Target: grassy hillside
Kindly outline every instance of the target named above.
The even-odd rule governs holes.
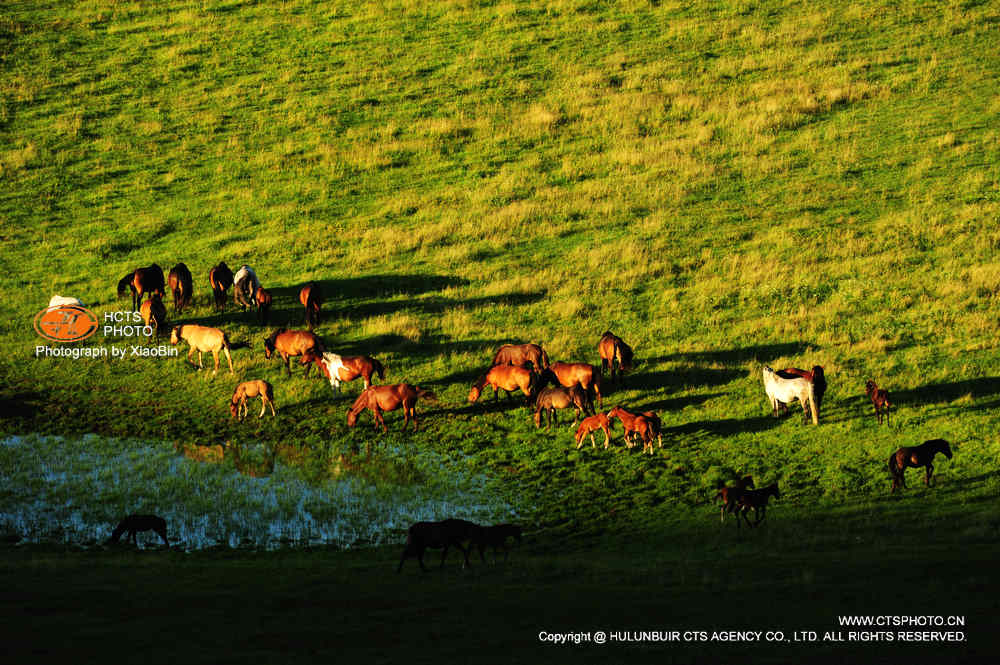
[[[790,559],[861,539],[891,545],[886,525],[912,521],[902,540],[914,549],[949,528],[957,548],[994,548],[998,536],[1000,249],[1000,12],[992,3],[723,2],[694,7],[673,2],[382,2],[8,2],[0,10],[0,338],[0,428],[5,433],[84,434],[175,443],[268,451],[318,484],[346,468],[370,482],[416,487],[431,480],[397,452],[409,448],[451,457],[496,481],[545,547],[569,537],[572,552],[590,552],[593,538],[639,537],[642,551],[657,551],[677,529],[698,549],[718,546],[714,487],[745,473],[783,488],[767,525]],[[123,274],[154,261],[167,270],[181,260],[194,272],[197,306],[178,320],[218,325],[253,348],[233,352],[237,375],[275,383],[279,418],[238,424],[228,419],[227,402],[237,378],[196,373],[180,359],[79,360],[35,359],[31,319],[54,293],[79,297],[99,315],[129,307],[113,291]],[[538,432],[519,402],[466,404],[468,389],[502,342],[540,341],[553,359],[597,362],[596,341],[608,327],[635,347],[639,367],[603,404],[657,410],[665,422],[665,447],[650,458],[618,447],[576,452],[568,426]],[[374,354],[388,366],[388,381],[407,380],[435,390],[442,404],[420,406],[422,432],[400,434],[401,415],[389,413],[390,434],[374,436],[367,414],[353,431],[343,419],[350,400],[262,358],[261,339],[278,325],[302,326],[298,287],[307,280],[319,281],[328,299],[319,333],[335,352]],[[819,428],[769,416],[759,374],[764,366],[824,366],[830,383]],[[274,320],[265,330],[247,314],[211,311],[206,272],[219,261],[252,265],[276,298]],[[885,460],[896,447],[940,436],[954,442],[955,458],[937,462],[938,487],[925,490],[911,470],[909,491],[889,498]],[[862,387],[869,377],[888,389],[897,408],[888,427],[876,425]],[[819,524],[815,540],[798,538],[802,524]],[[99,335],[86,344],[123,343]]]

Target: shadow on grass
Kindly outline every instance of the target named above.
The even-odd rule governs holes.
[[[698,421],[671,427],[664,427],[663,432],[665,437],[670,436],[674,437],[700,435],[706,434],[720,436],[726,436],[749,432],[761,432],[769,430],[781,424],[782,420],[769,415],[743,419],[730,419]]]
[[[906,406],[945,403],[970,395],[973,399],[1000,396],[1000,377],[985,377],[948,383],[932,384],[906,390],[890,391],[890,400],[895,404]],[[977,410],[993,408],[1000,402],[997,398],[988,403],[962,407],[972,410]]]
[[[683,352],[645,359],[645,362],[652,363],[668,361],[683,361],[697,363],[719,363],[731,365],[740,365],[748,361],[755,361],[765,363],[782,357],[799,356],[817,350],[818,346],[802,342],[791,342],[787,343],[768,344],[724,350],[689,352]]]
[[[635,374],[637,375],[632,376],[624,387],[628,389],[651,391],[667,388],[674,390],[685,388],[707,386],[712,387],[726,385],[736,380],[746,378],[746,372],[732,369],[712,369],[696,367]]]

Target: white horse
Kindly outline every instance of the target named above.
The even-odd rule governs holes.
[[[49,300],[48,308],[50,308],[67,305],[80,306],[85,306],[78,298],[55,295]]]
[[[261,285],[255,273],[248,265],[244,264],[236,273],[234,277],[234,298],[235,302],[245,308],[247,306],[256,306],[256,294]]]
[[[817,425],[819,416],[812,382],[802,377],[784,378],[779,375],[770,367],[763,367],[763,379],[765,390],[775,416],[777,417],[779,404],[786,405],[798,398],[802,406],[806,423],[809,418],[809,411],[811,410],[813,423]]]
[[[339,394],[340,390],[341,381],[339,377],[339,370],[342,368],[348,370],[343,363],[340,355],[328,352],[323,352],[323,363],[326,373],[329,378],[331,386],[335,393]]]

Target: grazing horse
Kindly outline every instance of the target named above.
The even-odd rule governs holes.
[[[592,444],[592,448],[597,448],[593,434],[596,430],[602,430],[605,435],[604,449],[608,449],[611,437],[610,432],[610,420],[603,412],[583,419],[575,435],[578,450],[582,447],[585,436],[589,435]]]
[[[724,522],[727,513],[736,513],[737,506],[742,495],[748,489],[752,489],[755,487],[754,482],[751,476],[747,475],[739,479],[731,486],[725,486],[721,487],[715,497],[722,500],[721,516],[720,521]],[[738,512],[735,517],[739,520]]]
[[[549,359],[546,353],[540,345],[532,343],[523,344],[507,344],[500,347],[495,353],[492,365],[512,365],[520,367],[524,367],[530,364],[536,373],[540,372],[545,368],[549,367]]]
[[[299,296],[300,302],[306,309],[306,324],[311,331],[319,322],[323,297],[319,287],[314,282],[310,282],[301,288]]]
[[[738,497],[738,508],[737,523],[740,527],[739,514],[741,514],[748,525],[752,528],[760,524],[766,515],[766,511],[769,497],[773,495],[775,499],[780,499],[780,494],[777,482],[761,489],[747,489]],[[755,518],[755,522],[751,523],[749,519],[748,514],[751,509],[754,509]]]
[[[635,445],[630,436],[635,433],[642,441],[644,454],[647,450],[651,456],[654,452],[652,438],[654,434],[659,434],[659,429],[656,424],[645,415],[632,414],[621,406],[615,406],[607,415],[608,419],[617,418],[622,422],[625,434],[624,438],[627,446],[631,449]]]
[[[887,426],[889,423],[889,410],[892,405],[889,401],[889,396],[886,390],[878,388],[877,384],[872,380],[867,380],[865,386],[866,393],[874,405],[875,414],[880,425],[882,422],[882,416],[884,411]]]
[[[150,299],[142,303],[140,310],[140,314],[145,325],[154,328],[156,339],[160,339],[161,329],[165,326],[167,314],[166,308],[158,294],[154,294]],[[147,338],[147,342],[152,341]]]
[[[184,309],[190,305],[193,297],[193,279],[190,271],[184,263],[179,263],[170,270],[168,277],[168,285],[173,294],[174,310],[175,315],[181,313]]]
[[[771,367],[763,367],[763,379],[765,390],[774,414],[777,418],[779,405],[790,404],[793,400],[798,399],[802,405],[805,421],[808,422],[810,409],[811,410],[813,423],[818,425],[819,413],[819,408],[814,391],[814,383],[803,377],[785,378],[779,376]]]
[[[220,309],[224,313],[225,308],[226,292],[234,283],[234,277],[232,271],[224,262],[221,262],[209,270],[209,280],[212,290],[216,309]]]
[[[202,352],[212,352],[215,364],[213,374],[217,373],[219,365],[219,352],[223,351],[228,361],[230,374],[234,374],[230,351],[231,345],[226,333],[219,329],[192,324],[182,324],[174,327],[171,334],[170,344],[175,345],[182,339],[189,343],[188,362],[191,362],[191,355],[197,350],[199,361],[198,365],[199,371],[202,367]]]
[[[786,379],[790,378],[801,377],[806,379],[812,383],[815,397],[817,412],[821,409],[823,397],[827,388],[827,384],[823,367],[816,365],[809,371],[796,368],[786,368],[775,372],[778,376]]]
[[[599,340],[598,349],[602,364],[601,371],[602,375],[610,369],[611,380],[615,382],[616,376],[615,362],[618,362],[617,377],[619,381],[624,372],[629,371],[633,368],[633,360],[634,354],[632,348],[610,331],[606,331]]]
[[[416,416],[415,405],[419,397],[435,403],[438,399],[434,393],[405,383],[369,387],[362,392],[349,410],[347,417],[347,425],[354,428],[359,414],[366,409],[372,410],[376,429],[380,424],[384,432],[388,432],[382,413],[384,411],[394,411],[402,406],[404,414],[404,420],[403,431],[412,418],[414,431],[418,431],[418,422]]]
[[[601,390],[602,384],[601,375],[597,368],[586,363],[572,363],[556,362],[550,364],[540,375],[539,387],[543,387],[549,383],[570,387],[576,384],[580,385],[589,397],[592,391],[596,394],[599,405],[603,405]]]
[[[557,424],[556,409],[574,407],[574,419],[573,424],[575,424],[581,415],[587,416],[588,397],[585,391],[577,384],[570,387],[559,386],[542,389],[536,396],[534,401],[535,409],[533,418],[536,428],[540,427],[542,410],[546,411],[547,419],[546,429],[550,428],[554,418]]]
[[[447,519],[439,522],[419,522],[409,526],[406,546],[400,560],[397,570],[399,574],[406,559],[410,557],[416,557],[423,572],[427,570],[423,562],[423,555],[427,548],[443,548],[440,567],[443,567],[449,547],[456,546],[464,555],[464,566],[471,566],[468,556],[473,544],[481,542],[483,527],[468,521],[459,519]],[[468,549],[462,545],[466,542],[470,543]]]
[[[518,366],[508,365],[495,365],[471,387],[468,397],[470,403],[477,402],[485,386],[489,385],[493,388],[495,400],[499,402],[499,391],[504,390],[509,398],[511,393],[519,389],[526,395],[527,404],[530,406],[535,396],[536,375],[531,371]]]
[[[313,333],[308,331],[279,329],[264,340],[265,358],[270,359],[274,353],[280,354],[289,376],[291,376],[289,362],[291,357],[302,356],[300,363],[305,365],[304,376],[308,376],[311,366],[315,359],[322,356],[325,349],[321,340]]]
[[[135,297],[135,289],[132,283],[134,276],[134,271],[128,273],[118,281],[116,292],[118,299],[122,299],[131,291],[133,295],[133,301]]]
[[[925,467],[925,474],[924,483],[929,487],[933,471],[933,459],[939,451],[950,460],[953,455],[949,442],[943,439],[929,440],[918,446],[912,447],[901,447],[889,457],[888,464],[889,470],[892,477],[892,493],[898,485],[905,489],[905,469],[909,467]]]
[[[520,546],[522,539],[522,526],[510,524],[501,524],[481,528],[478,532],[473,532],[473,538],[469,545],[476,545],[479,550],[481,561],[485,563],[484,550],[492,545],[495,563],[496,554],[499,549],[504,550],[504,563],[508,560],[509,550],[506,543],[508,538],[514,538]]]
[[[276,417],[273,392],[273,387],[269,382],[261,380],[252,380],[241,383],[237,386],[231,399],[230,409],[232,417],[236,418],[241,422],[248,414],[247,398],[261,397],[262,409],[258,417],[262,419],[268,406],[272,412],[272,417]]]
[[[256,293],[261,285],[255,273],[249,266],[244,264],[237,272],[234,276],[234,302],[239,305],[244,312],[248,306],[252,308],[257,304],[255,299]]]
[[[258,309],[258,314],[261,325],[266,325],[273,300],[271,294],[262,287],[259,286],[254,296]]]
[[[169,547],[169,544],[166,533],[166,521],[161,517],[154,515],[140,515],[132,514],[124,518],[113,531],[108,543],[117,543],[122,535],[127,533],[127,540],[130,536],[134,546],[138,547],[137,540],[137,532],[152,531],[156,532],[161,538],[165,546]]]
[[[385,377],[385,371],[383,365],[377,359],[366,356],[352,356],[346,357],[324,351],[321,357],[309,356],[330,381],[331,386],[335,392],[339,392],[341,382],[350,382],[362,376],[365,390],[372,385],[372,377],[376,372],[382,381]]]
[[[158,294],[161,298],[165,296],[165,282],[162,269],[156,263],[144,268],[137,268],[132,275],[131,287],[133,298],[133,310],[138,311],[144,295],[152,296],[154,294]]]

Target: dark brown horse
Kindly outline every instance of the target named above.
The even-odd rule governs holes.
[[[617,378],[620,379],[623,373],[633,368],[633,349],[610,331],[606,331],[599,340],[598,349],[602,364],[601,371],[602,375],[609,370],[613,382],[616,378],[616,368],[615,364],[617,361]]]
[[[526,367],[530,365],[536,373],[549,366],[549,359],[546,353],[540,345],[532,343],[524,344],[509,344],[501,346],[496,352],[493,359],[492,365],[511,365],[519,367]]]
[[[780,499],[780,494],[777,482],[761,489],[749,489],[744,491],[740,496],[738,500],[738,508],[737,523],[740,527],[739,514],[741,514],[748,525],[752,528],[760,524],[766,516],[766,511],[769,497],[773,496],[776,499]],[[748,516],[750,509],[754,510],[755,518],[755,522],[751,523]]]
[[[865,386],[866,393],[873,404],[878,423],[881,424],[883,413],[885,414],[886,425],[889,425],[889,410],[892,405],[889,401],[889,396],[886,390],[878,388],[877,384],[872,380],[867,380]]]
[[[816,365],[809,371],[796,368],[786,368],[775,373],[780,377],[787,379],[797,377],[802,377],[813,384],[813,391],[815,399],[816,412],[820,412],[823,396],[827,388],[827,384],[823,367]],[[783,405],[786,411],[787,411],[787,405]]]
[[[887,462],[892,479],[891,493],[899,486],[906,488],[905,479],[905,469],[909,467],[925,467],[925,474],[924,483],[929,487],[934,468],[933,460],[937,453],[941,453],[951,460],[953,454],[949,442],[943,439],[933,439],[914,447],[902,447],[892,454]]]
[[[721,514],[721,520],[723,523],[727,513],[735,513],[741,496],[748,489],[752,489],[755,487],[754,482],[751,476],[747,475],[739,479],[731,486],[725,486],[721,487],[716,495],[716,499],[721,499],[722,503]],[[735,515],[739,520],[739,513]]]
[[[225,262],[221,262],[209,270],[209,280],[213,294],[216,309],[220,309],[224,314],[226,297],[226,291],[233,286],[234,274]]]
[[[483,527],[462,519],[448,519],[438,522],[419,522],[409,526],[406,546],[400,560],[397,570],[399,574],[406,558],[416,557],[423,572],[427,570],[423,562],[423,555],[427,548],[443,548],[440,567],[443,567],[448,550],[452,546],[456,547],[464,554],[464,565],[471,567],[468,555],[473,545],[483,541]],[[462,544],[469,543],[468,549]]]
[[[165,295],[165,282],[162,269],[155,263],[147,267],[137,269],[132,273],[131,288],[133,299],[133,310],[138,311],[144,295],[151,297],[154,294],[158,294],[162,299]]]
[[[543,389],[536,395],[534,402],[535,408],[533,419],[537,429],[540,425],[542,412],[545,411],[547,418],[546,430],[550,428],[554,418],[558,425],[558,420],[555,409],[574,408],[574,420],[572,424],[576,424],[581,415],[586,416],[589,400],[584,390],[578,384],[570,387],[556,386]]]
[[[188,267],[183,263],[179,263],[170,270],[168,277],[168,285],[173,294],[174,310],[175,315],[180,313],[192,303],[193,279]]]
[[[315,357],[322,357],[324,350],[323,342],[314,334],[308,331],[279,329],[264,340],[265,358],[269,360],[274,353],[280,354],[289,376],[291,376],[289,363],[291,357],[303,356],[299,363],[305,365],[304,376],[308,376],[311,365]]]
[[[266,325],[272,304],[273,300],[272,295],[262,287],[259,287],[256,292],[254,297],[257,303],[259,320],[261,325]]]
[[[133,302],[135,297],[135,290],[132,285],[132,281],[134,277],[134,270],[128,273],[118,282],[116,291],[118,299],[123,299],[131,290],[133,297]]]
[[[583,419],[575,435],[578,450],[582,447],[585,436],[589,435],[592,444],[592,448],[596,448],[593,432],[600,430],[605,433],[604,449],[608,449],[611,437],[610,430],[610,422],[607,416],[603,412]]]
[[[157,340],[159,339],[161,332],[165,330],[166,319],[167,315],[166,309],[159,295],[154,293],[150,299],[142,303],[140,307],[140,314],[145,325],[154,329]],[[152,341],[152,338],[148,338],[147,342]]]
[[[306,313],[306,323],[310,331],[319,323],[323,296],[318,286],[314,282],[310,282],[301,288],[299,298],[301,304],[305,307]]]
[[[514,524],[501,524],[481,528],[479,531],[474,531],[470,545],[478,545],[481,561],[485,563],[484,551],[487,547],[492,546],[495,562],[497,550],[503,549],[505,563],[508,559],[509,551],[507,544],[508,538],[513,538],[520,545],[522,541],[522,527]]]
[[[596,395],[599,405],[603,404],[601,392],[602,383],[600,371],[595,367],[586,363],[572,363],[556,362],[551,364],[540,374],[539,388],[549,383],[566,387],[570,387],[574,385],[580,385],[589,397],[593,391]]]
[[[635,446],[631,439],[631,435],[637,435],[643,442],[643,453],[648,451],[650,455],[654,454],[652,439],[658,431],[657,425],[644,415],[633,414],[620,406],[615,406],[607,415],[609,419],[618,418],[623,424],[626,445],[630,448]]]
[[[373,413],[375,427],[382,426],[384,432],[388,432],[382,413],[402,408],[404,412],[404,424],[402,429],[405,430],[408,423],[413,420],[414,431],[418,430],[418,422],[416,416],[415,405],[419,397],[431,402],[436,402],[437,398],[434,393],[406,383],[368,387],[361,393],[348,412],[347,423],[349,427],[354,427],[359,414],[366,409],[370,409]]]
[[[536,375],[531,371],[518,366],[508,365],[498,365],[493,367],[472,386],[467,399],[471,404],[478,400],[484,388],[488,385],[492,387],[494,391],[495,400],[499,402],[499,391],[504,390],[509,398],[510,393],[519,389],[525,394],[528,406],[532,403],[534,398]]]
[[[113,531],[108,543],[118,543],[122,534],[127,534],[126,538],[131,538],[133,545],[137,547],[137,533],[152,530],[160,536],[164,544],[169,547],[166,528],[166,521],[161,517],[154,515],[137,515],[133,514],[124,518]]]

